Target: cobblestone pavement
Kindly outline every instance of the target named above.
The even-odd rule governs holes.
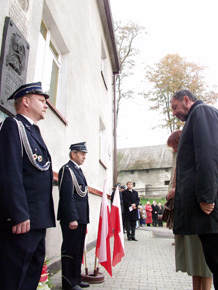
[[[125,256],[120,263],[113,267],[113,275],[111,278],[100,264],[100,272],[104,274],[105,280],[103,283],[95,284],[90,284],[90,287],[83,289],[96,290],[102,289],[107,290],[115,289],[120,290],[124,289],[129,290],[169,290],[192,289],[192,278],[185,273],[179,272],[175,273],[175,258],[174,256],[175,248],[172,244],[173,240],[173,235],[171,231],[166,228],[141,227],[136,230],[136,237],[139,241],[128,241],[125,234]],[[89,271],[93,271],[95,255],[95,249],[93,249],[87,253],[88,267]],[[61,284],[61,272],[60,272],[52,277],[52,283],[57,286],[53,289],[58,290],[62,289]],[[84,272],[84,267],[81,271]]]

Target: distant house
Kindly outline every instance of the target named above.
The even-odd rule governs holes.
[[[173,156],[172,155],[172,151],[165,145],[156,145],[154,146],[150,146],[130,148],[118,149],[117,152],[117,159],[118,181],[121,185],[125,185],[128,181],[132,181],[135,189],[138,191],[141,196],[165,196],[167,191],[171,173]]]

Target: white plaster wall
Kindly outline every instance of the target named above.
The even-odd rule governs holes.
[[[50,109],[45,122],[41,122],[41,127],[53,158],[53,165],[56,171],[68,160],[68,153],[70,144],[86,140],[88,149],[87,159],[83,167],[90,186],[99,190],[103,190],[103,184],[106,177],[111,184],[107,187],[111,188],[112,180],[112,159],[108,155],[107,170],[103,169],[99,162],[99,119],[102,118],[107,131],[108,150],[112,150],[113,146],[112,139],[112,71],[110,62],[108,62],[108,90],[105,88],[100,71],[101,65],[101,40],[105,41],[98,11],[97,5],[95,0],[65,1],[58,1],[46,0],[47,3],[68,49],[70,52],[63,56],[68,61],[64,60],[66,71],[62,71],[62,79],[64,79],[66,85],[59,94],[59,102],[65,103],[66,108],[63,112],[64,116],[68,122],[68,126],[65,126],[55,115]],[[60,15],[60,10],[66,12]]]
[[[64,124],[49,107],[45,120],[39,122],[39,126],[43,137],[48,147],[52,157],[54,171],[58,172],[61,166],[69,160],[68,154],[70,144],[86,140],[89,153],[83,167],[89,186],[98,190],[102,191],[104,182],[107,179],[107,194],[111,193],[113,173],[113,165],[112,154],[113,142],[112,134],[113,130],[112,126],[113,122],[112,109],[113,100],[112,79],[112,69],[109,55],[97,5],[96,0],[81,0],[77,1],[67,0],[45,0],[29,1],[30,5],[29,9],[26,13],[20,9],[17,0],[0,0],[0,37],[2,40],[2,35],[5,16],[10,16],[17,26],[23,33],[30,44],[30,48],[27,77],[27,82],[38,81],[34,79],[39,32],[42,15],[48,18],[49,29],[56,31],[56,35],[58,40],[62,54],[62,58],[60,76],[61,85],[59,90],[58,109],[67,121],[68,125]],[[97,234],[101,197],[89,193],[90,211],[90,223],[88,226],[88,243],[97,238]],[[52,257],[60,254],[60,247],[62,238],[58,221],[57,227],[48,230],[47,235],[47,256]],[[108,157],[106,163],[107,169],[104,169],[99,162],[99,121],[101,117],[106,129]],[[103,42],[107,57],[107,81],[108,89],[106,89],[101,75],[101,42]],[[53,191],[56,213],[58,202],[58,189],[56,185]]]
[[[9,13],[10,1],[0,0],[0,8],[1,6],[0,13],[0,32],[2,36],[4,26],[5,18],[6,16],[10,16],[7,14]],[[1,46],[2,44],[2,38],[1,36],[0,40]]]

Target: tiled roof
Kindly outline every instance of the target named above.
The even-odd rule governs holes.
[[[168,168],[172,167],[172,163],[173,157],[172,151],[168,146],[164,144],[165,145],[159,145],[140,147],[128,148],[118,149],[117,152],[117,167],[118,171],[135,170],[151,169]]]

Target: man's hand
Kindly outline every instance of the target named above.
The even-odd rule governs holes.
[[[27,233],[30,229],[30,221],[29,219],[25,221],[12,227],[12,233],[15,234],[22,234]]]
[[[215,206],[215,203],[211,204],[209,204],[205,202],[200,202],[200,206],[203,212],[208,215],[212,212]]]
[[[77,221],[73,221],[69,223],[69,227],[71,230],[75,230],[78,226],[78,222]]]
[[[136,204],[133,204],[131,205],[133,209],[137,209]]]

